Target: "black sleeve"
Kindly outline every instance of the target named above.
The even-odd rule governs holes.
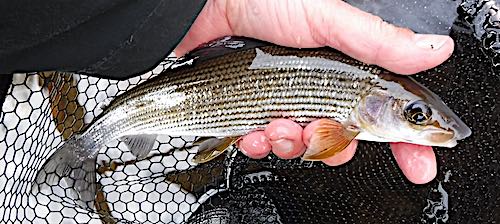
[[[125,79],[152,69],[156,65],[169,54],[181,39],[205,4],[204,0],[168,0],[146,1],[116,0],[101,1],[75,0],[36,1],[32,0],[11,0],[9,1],[0,1],[0,74],[10,74],[14,72],[47,71],[53,70],[74,72],[115,79]]]

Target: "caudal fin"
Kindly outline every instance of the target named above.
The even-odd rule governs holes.
[[[61,197],[61,200],[67,202],[73,202],[87,209],[93,207],[96,191],[96,172],[95,168],[96,164],[96,158],[82,158],[77,156],[76,153],[75,144],[71,144],[71,140],[70,140],[56,150],[56,151],[45,163],[42,168],[37,174],[35,181],[32,186],[32,191],[34,194],[41,193],[46,195],[50,193],[50,197],[57,196]],[[56,190],[61,188],[65,191]]]

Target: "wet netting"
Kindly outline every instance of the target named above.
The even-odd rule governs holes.
[[[460,16],[451,33],[456,42],[455,52],[449,60],[439,67],[417,75],[417,79],[434,91],[473,129],[473,135],[452,149],[436,148],[439,170],[435,180],[425,185],[415,185],[405,179],[392,156],[387,144],[362,142],[353,160],[341,167],[329,167],[321,163],[306,162],[299,160],[280,160],[273,156],[258,160],[249,159],[234,150],[208,163],[199,165],[191,162],[197,147],[187,150],[196,138],[177,136],[159,136],[151,153],[144,159],[137,161],[121,141],[110,142],[100,152],[95,170],[97,182],[95,200],[91,206],[79,204],[71,180],[32,191],[37,172],[57,147],[96,117],[109,100],[166,69],[169,63],[165,62],[149,73],[124,81],[109,80],[68,73],[50,72],[15,74],[0,115],[0,212],[2,223],[257,223],[500,223],[500,164],[500,114],[500,67],[497,62],[500,51],[500,14],[497,1],[465,1],[459,8]]]

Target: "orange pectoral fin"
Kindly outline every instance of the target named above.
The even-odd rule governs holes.
[[[319,122],[311,137],[309,146],[306,152],[301,159],[312,161],[325,159],[331,157],[345,149],[350,143],[359,133],[358,131],[350,130],[345,127],[340,123],[333,120],[324,119]]]

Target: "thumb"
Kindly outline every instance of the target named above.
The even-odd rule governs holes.
[[[411,74],[437,66],[447,59],[452,53],[454,46],[453,40],[449,36],[416,34],[410,30],[394,26],[385,22],[380,18],[352,6],[340,0],[317,0],[306,5],[302,0],[255,1],[251,0],[232,1],[227,2],[237,2],[234,7],[227,7],[227,18],[232,28],[233,33],[239,35],[253,37],[286,46],[303,48],[312,47],[329,46],[337,49],[352,57],[369,64],[375,64],[399,74]]]
[[[453,40],[449,36],[424,34],[416,34],[408,29],[398,27],[384,22],[381,18],[365,12],[353,7],[342,1],[323,1],[323,6],[316,4],[308,9],[309,24],[311,30],[317,32],[318,40],[347,54],[361,61],[371,64],[375,64],[399,74],[413,74],[439,65],[451,56],[454,46]]]

